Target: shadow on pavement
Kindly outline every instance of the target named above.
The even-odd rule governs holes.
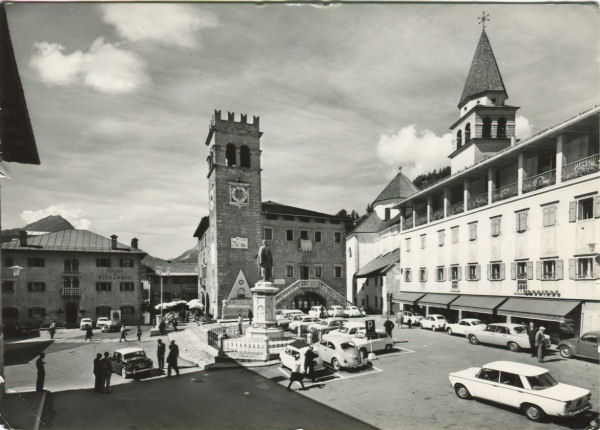
[[[5,344],[4,348],[4,365],[7,366],[24,364],[28,363],[34,359],[49,346],[51,345],[53,341],[49,340],[45,341]]]

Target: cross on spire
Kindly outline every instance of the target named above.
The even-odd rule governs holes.
[[[489,14],[486,14],[484,10],[479,18],[478,16],[478,23],[482,25],[482,30],[485,31],[486,23],[490,21]]]

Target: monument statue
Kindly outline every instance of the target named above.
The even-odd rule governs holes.
[[[273,260],[271,251],[266,241],[267,240],[262,240],[261,246],[258,251],[257,259],[257,263],[261,278],[264,281],[272,281],[272,276]]]

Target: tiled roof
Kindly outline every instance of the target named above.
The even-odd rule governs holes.
[[[399,224],[400,220],[400,214],[399,214],[394,217],[386,221],[383,221],[379,227],[379,230],[377,231],[381,231],[384,230],[389,227],[396,224]]]
[[[486,33],[482,31],[481,36],[472,61],[468,75],[458,106],[461,108],[463,104],[472,98],[480,95],[485,92],[490,91],[502,92],[506,97],[507,95],[492,49],[492,48]]]
[[[74,251],[86,252],[129,253],[146,254],[144,251],[132,248],[121,243],[117,243],[117,249],[111,249],[111,239],[86,230],[80,230],[71,229],[61,231],[43,234],[27,238],[27,246],[21,246],[19,238],[2,244],[2,249],[35,250]]]
[[[400,252],[398,247],[396,249],[387,253],[377,257],[369,262],[358,271],[354,276],[358,278],[361,277],[367,277],[371,275],[384,273],[388,271],[394,264],[400,261]]]
[[[286,215],[293,215],[311,217],[318,217],[337,218],[336,216],[318,212],[295,207],[284,205],[271,201],[262,202],[262,209],[263,213],[268,213]]]
[[[376,213],[376,211],[372,211],[361,223],[357,225],[351,233],[374,233],[379,232],[395,224],[398,224],[400,219],[400,214],[388,220],[381,220]]]
[[[201,238],[203,234],[204,234],[209,227],[209,218],[208,216],[204,216],[201,220],[193,236],[194,237]]]
[[[382,202],[388,200],[401,200],[418,191],[418,188],[400,171],[387,185],[374,201],[373,206],[378,202]]]

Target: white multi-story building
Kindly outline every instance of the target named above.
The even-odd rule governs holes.
[[[441,313],[453,321],[469,315],[491,321],[535,322],[545,325],[553,336],[564,337],[600,326],[600,250],[599,241],[600,193],[599,134],[600,108],[594,107],[521,141],[514,138],[515,107],[506,105],[507,94],[485,30],[481,36],[459,104],[460,117],[451,127],[455,139],[450,176],[409,196],[394,206],[399,212],[400,281],[393,300],[402,308],[417,307],[425,313]]]

